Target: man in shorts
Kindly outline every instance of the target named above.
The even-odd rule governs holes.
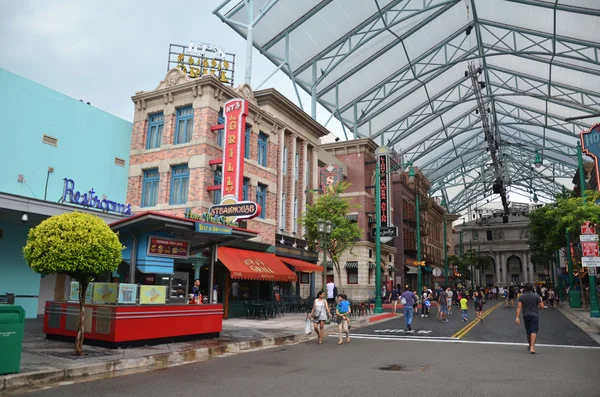
[[[452,314],[452,309],[453,293],[452,289],[449,287],[448,286],[446,290],[447,298],[447,302],[448,314]]]
[[[521,312],[523,313],[523,319],[527,335],[527,339],[529,344],[528,349],[531,354],[536,354],[535,345],[539,328],[539,319],[538,308],[544,308],[544,304],[541,297],[534,292],[533,285],[530,283],[526,283],[524,293],[519,296],[518,301],[516,315],[516,324],[519,325]]]
[[[439,319],[444,322],[448,322],[447,316],[448,314],[448,295],[445,289],[442,288],[440,293],[438,295],[439,315]]]

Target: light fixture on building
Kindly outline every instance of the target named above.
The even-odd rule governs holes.
[[[408,180],[409,184],[414,184],[415,182],[415,172],[413,167],[411,166],[410,165],[408,176],[409,177]]]
[[[23,212],[25,213],[22,213],[21,219],[21,223],[25,223],[28,222],[28,217],[27,213]]]
[[[536,168],[540,168],[542,164],[543,163],[542,158],[537,148],[535,151],[535,157],[534,164]]]
[[[537,195],[534,190],[533,201],[535,203],[537,203],[539,200]]]
[[[284,245],[285,243],[285,241],[283,236],[282,234],[280,241],[279,240],[280,244]]]

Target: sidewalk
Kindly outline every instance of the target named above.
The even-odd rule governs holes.
[[[43,333],[43,318],[26,320],[23,346],[21,358],[21,373],[9,375],[0,376],[0,396],[10,391],[48,383],[71,380],[76,377],[98,375],[117,376],[120,371],[136,369],[144,370],[157,369],[179,364],[203,361],[225,353],[237,353],[253,349],[307,341],[316,337],[313,331],[308,337],[304,333],[306,314],[287,314],[282,318],[264,320],[232,319],[223,321],[223,330],[219,338],[205,339],[186,342],[168,343],[150,346],[114,349],[84,345],[85,356],[79,357],[73,355],[74,343],[48,340]],[[394,317],[390,312],[384,314],[359,317],[352,322],[353,327],[359,327]],[[337,332],[337,324],[331,324],[328,328],[328,333]]]
[[[581,321],[592,327],[596,330],[600,332],[600,318],[591,318],[589,308],[585,309],[581,308],[570,308],[567,301],[567,303],[561,303],[559,310],[569,314]]]

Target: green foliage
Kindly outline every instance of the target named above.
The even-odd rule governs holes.
[[[60,273],[67,274],[80,281],[85,281],[91,277],[117,268],[122,259],[121,251],[124,247],[120,243],[118,237],[103,220],[96,216],[87,213],[73,212],[51,217],[45,220],[29,231],[28,239],[23,251],[26,261],[33,270],[39,273],[49,274]]]
[[[352,209],[349,200],[340,196],[350,185],[348,182],[340,182],[333,189],[319,194],[313,205],[308,205],[306,212],[300,222],[305,227],[306,231],[305,237],[310,247],[314,249],[319,249],[320,236],[317,229],[317,220],[332,221],[332,232],[329,240],[327,243],[327,253],[335,265],[339,273],[339,263],[342,253],[347,250],[352,248],[362,235],[362,231],[359,227],[357,223],[349,221],[346,217],[347,213]]]
[[[565,233],[568,229],[573,239],[579,235],[581,224],[587,221],[597,225],[600,224],[600,207],[595,202],[600,199],[600,192],[594,191],[587,191],[585,200],[580,197],[572,197],[568,192],[558,196],[556,202],[536,209],[530,213],[530,224],[529,228],[530,234],[529,243],[534,256],[540,259],[546,258],[547,259],[551,258],[555,251],[566,246]]]

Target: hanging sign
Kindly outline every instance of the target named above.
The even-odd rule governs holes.
[[[244,160],[245,156],[245,138],[246,118],[248,114],[248,102],[240,97],[224,103],[224,116],[225,120],[224,127],[225,133],[223,145],[222,170],[222,184],[221,191],[222,199],[219,205],[214,205],[209,208],[210,213],[217,216],[222,216],[231,221],[236,221],[240,219],[251,219],[261,214],[261,208],[257,203],[250,201],[243,201]]]
[[[595,162],[595,171],[597,183],[597,186],[600,186],[599,160],[600,156],[600,123],[599,123],[592,126],[588,131],[580,133],[581,147],[582,145],[582,152],[593,158]]]
[[[599,240],[597,234],[583,234],[579,236],[580,241],[583,242],[593,242],[593,241],[597,242]]]
[[[600,257],[582,257],[581,260],[582,266],[587,267],[596,267],[600,266]]]
[[[341,167],[337,165],[330,164],[325,167],[320,169],[320,185],[323,192],[333,189],[336,184],[341,181],[343,177],[343,173]]]
[[[381,223],[382,228],[384,228],[392,225],[391,211],[390,190],[391,185],[390,180],[390,155],[389,157],[390,149],[386,147],[377,148],[376,154],[380,172],[379,191],[380,195]]]

